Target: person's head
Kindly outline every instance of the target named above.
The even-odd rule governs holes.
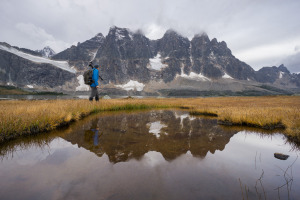
[[[99,65],[95,65],[94,68],[98,69],[99,67]]]

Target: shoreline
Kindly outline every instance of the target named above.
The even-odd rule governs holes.
[[[283,130],[283,134],[298,144],[300,140],[300,97],[279,96],[277,97],[223,97],[201,98],[195,98],[183,99],[179,98],[163,99],[116,99],[102,100],[92,103],[85,100],[41,100],[36,102],[23,100],[9,101],[4,100],[0,101],[0,145],[5,142],[23,136],[34,135],[51,131],[67,126],[90,115],[106,111],[136,110],[155,109],[185,109],[192,115],[201,115],[215,117],[220,125],[231,126],[253,127],[265,129],[278,129]]]

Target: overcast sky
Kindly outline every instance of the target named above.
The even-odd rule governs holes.
[[[141,29],[148,38],[153,39],[161,38],[167,29],[171,28],[190,39],[197,33],[206,32],[211,39],[216,38],[220,41],[225,41],[236,57],[250,65],[256,70],[264,66],[277,66],[283,62],[291,72],[300,72],[300,0],[0,0],[0,41],[9,43],[14,46],[28,48],[34,50],[49,46],[57,52],[64,50],[72,45],[89,39],[98,33],[102,33],[106,37],[110,27],[114,25],[134,31]]]

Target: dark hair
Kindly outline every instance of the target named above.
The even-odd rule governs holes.
[[[96,65],[93,67],[98,69],[99,67],[99,65]]]

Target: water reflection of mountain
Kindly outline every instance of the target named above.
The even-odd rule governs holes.
[[[148,112],[119,114],[108,116],[102,116],[94,119],[82,126],[82,128],[64,136],[64,139],[72,143],[89,150],[100,156],[106,153],[111,162],[115,162],[125,161],[131,158],[139,159],[149,151],[156,151],[161,153],[166,160],[171,160],[189,151],[195,156],[204,158],[208,152],[214,153],[217,150],[223,150],[230,139],[237,131],[226,130],[217,124],[217,121],[213,119],[199,118],[193,117],[182,111],[150,111]]]

